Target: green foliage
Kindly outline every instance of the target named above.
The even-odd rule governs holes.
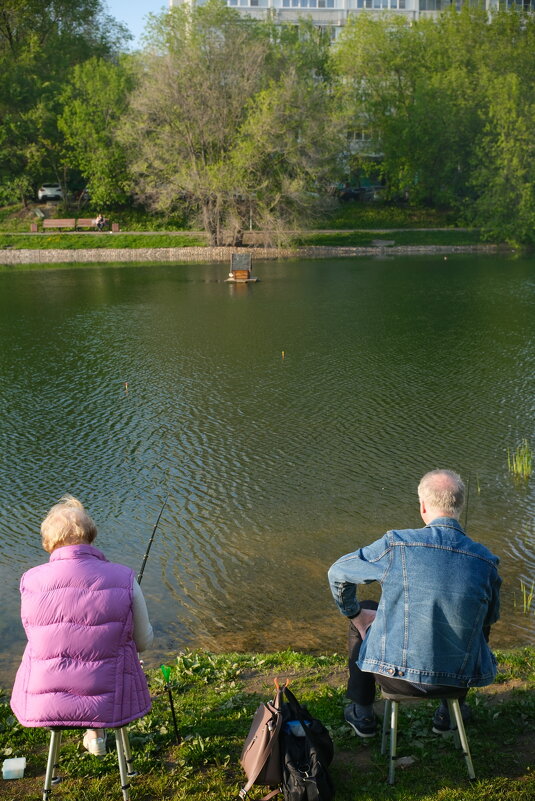
[[[510,681],[516,679],[526,680],[531,686],[535,681],[535,651],[531,648],[526,647],[507,651],[497,650],[495,653],[498,663],[499,671],[497,681],[502,682]]]
[[[59,180],[65,185],[69,164],[63,161],[62,143],[57,124],[62,88],[73,66],[92,57],[109,58],[126,42],[129,36],[124,28],[106,14],[101,0],[53,0],[44,3],[37,0],[3,0],[0,21],[0,116],[2,123],[0,134],[0,183],[17,180],[23,176],[34,185],[45,179]]]
[[[454,218],[450,211],[417,206],[405,203],[401,205],[392,203],[383,203],[379,202],[365,203],[358,201],[350,201],[336,206],[331,213],[319,221],[318,227],[329,229],[380,229],[403,228],[443,228],[453,226]]]
[[[197,247],[207,245],[203,237],[175,234],[136,234],[103,232],[102,234],[80,233],[70,233],[66,234],[56,233],[35,235],[11,234],[0,235],[0,248],[35,249],[55,249],[78,250],[88,248],[110,249],[147,248]]]
[[[378,239],[385,238],[396,246],[432,247],[437,246],[456,246],[477,244],[481,242],[481,235],[476,231],[459,231],[453,229],[444,231],[407,230],[388,232],[363,231],[304,234],[295,240],[295,244],[337,247],[369,247],[374,245]]]
[[[523,603],[523,610],[524,614],[529,614],[531,610],[532,603],[535,592],[535,582],[532,581],[531,586],[529,589],[522,579],[520,581]]]
[[[465,3],[458,12],[453,6],[435,19],[419,19],[416,23],[402,17],[358,15],[343,30],[332,59],[339,78],[339,102],[349,129],[366,132],[371,138],[368,152],[381,153],[380,167],[391,197],[408,197],[411,202],[456,209],[459,218],[481,227],[489,238],[517,244],[534,244],[535,221],[535,179],[532,155],[535,141],[535,22],[532,16],[513,11],[489,12]],[[363,162],[361,155],[347,156],[354,167]]]
[[[507,450],[508,469],[515,477],[527,480],[531,477],[533,466],[533,451],[526,438],[516,447],[515,451]]]
[[[133,86],[133,76],[130,59],[124,58],[114,63],[94,57],[81,64],[75,65],[69,83],[65,86],[62,95],[63,112],[58,121],[59,130],[63,133],[68,151],[65,157],[71,166],[77,168],[83,177],[89,191],[92,204],[97,207],[125,203],[130,186],[125,152],[114,136],[115,129],[126,110],[128,96]]]
[[[324,76],[327,62],[325,40],[311,26],[303,22],[298,33],[245,19],[218,0],[212,0],[204,6],[185,5],[153,20],[138,85],[131,97],[130,110],[124,122],[121,137],[129,149],[136,196],[152,208],[170,212],[186,204],[215,244],[241,244],[246,228],[273,230],[290,225],[317,204],[319,187],[335,165],[328,96]]]
[[[535,16],[514,9],[490,12],[470,3],[415,21],[398,14],[352,14],[335,44],[309,21],[283,26],[246,18],[220,0],[201,5],[185,4],[150,18],[143,52],[129,57],[123,52],[129,38],[124,28],[108,16],[102,0],[3,0],[0,26],[0,203],[28,202],[42,181],[53,180],[75,191],[88,185],[96,212],[109,205],[132,206],[132,221],[141,209],[157,213],[148,230],[163,230],[172,218],[182,221],[175,226],[203,227],[213,243],[241,244],[247,228],[265,231],[265,243],[283,242],[284,231],[313,225],[337,206],[326,190],[329,185],[372,170],[384,179],[387,199],[404,207],[390,206],[391,218],[383,227],[398,227],[394,218],[407,218],[406,205],[446,210],[450,221],[478,228],[487,240],[535,246]],[[376,215],[360,203],[362,221]]]

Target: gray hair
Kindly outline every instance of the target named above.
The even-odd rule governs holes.
[[[459,519],[465,500],[465,487],[460,475],[450,470],[438,469],[426,473],[421,480],[418,487],[418,496],[431,508],[441,512],[446,516]]]
[[[57,548],[67,545],[86,544],[92,544],[97,534],[97,529],[95,523],[86,511],[82,503],[71,495],[66,494],[49,511],[41,525],[41,531],[42,543],[44,550],[50,553]]]

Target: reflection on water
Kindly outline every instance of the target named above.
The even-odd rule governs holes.
[[[0,584],[2,651],[0,681],[10,682],[24,642],[18,615],[18,578],[25,569],[46,559],[39,546],[38,525],[50,505],[67,490],[85,501],[100,528],[98,542],[109,558],[127,563],[137,571],[166,492],[170,494],[142,582],[158,637],[154,663],[166,652],[192,645],[220,649],[271,649],[288,646],[318,650],[343,649],[345,630],[326,587],[326,569],[340,555],[378,538],[387,528],[419,525],[415,488],[422,473],[437,466],[453,466],[469,481],[468,532],[502,557],[504,621],[492,632],[495,646],[525,643],[533,637],[535,615],[523,615],[520,578],[531,585],[535,569],[534,484],[514,484],[507,472],[506,448],[533,434],[533,261],[464,257],[419,259],[257,263],[254,268],[262,283],[245,287],[225,285],[226,265],[106,267],[0,273],[2,476],[0,484]]]

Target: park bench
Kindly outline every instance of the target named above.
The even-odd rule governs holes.
[[[50,229],[58,229],[69,228],[75,230],[82,228],[96,228],[95,218],[51,218],[42,220],[43,230]],[[119,232],[120,228],[119,223],[112,223],[106,218],[103,225],[113,232]],[[31,233],[35,233],[39,230],[37,223],[31,223],[30,227]]]
[[[97,228],[95,218],[78,218],[76,222],[76,229],[83,228]],[[103,222],[103,226],[109,227],[109,221],[106,217]]]
[[[51,218],[49,219],[44,219],[42,225],[43,223],[43,230],[48,229],[55,228],[59,229],[64,228],[68,228],[75,229],[76,222],[74,218],[65,218],[57,219]]]

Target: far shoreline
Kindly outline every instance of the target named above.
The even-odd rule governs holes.
[[[302,259],[316,259],[423,255],[482,254],[513,253],[513,249],[507,245],[481,244],[469,245],[416,245],[336,246],[306,246],[293,248],[229,247],[128,248],[54,249],[24,249],[8,248],[0,250],[0,264],[12,266],[24,265],[157,262],[205,263],[216,262],[229,262],[233,253],[249,253],[257,260]]]

